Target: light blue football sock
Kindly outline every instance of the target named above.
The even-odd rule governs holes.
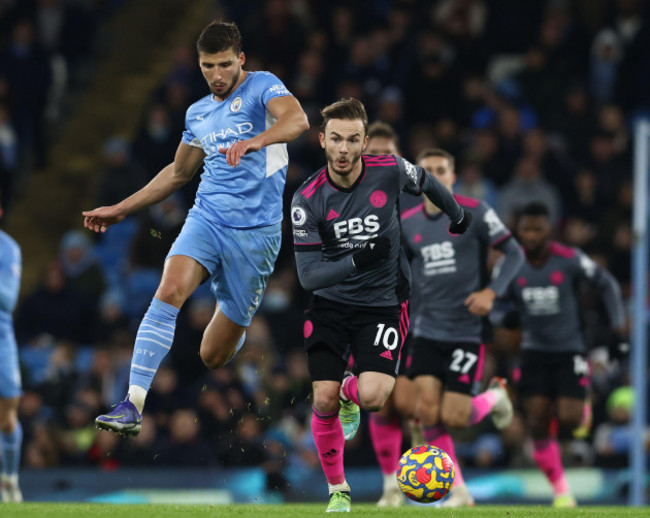
[[[23,435],[22,427],[20,422],[17,422],[17,424],[12,432],[8,434],[0,433],[0,449],[2,457],[2,475],[17,475],[19,470],[20,462],[20,457]]]
[[[145,391],[149,390],[154,376],[158,369],[160,364],[171,348],[173,340],[177,316],[179,309],[154,297],[141,323],[137,333],[131,365],[130,376],[130,384],[142,387]]]

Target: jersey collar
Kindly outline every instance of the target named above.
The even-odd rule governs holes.
[[[330,175],[328,166],[326,166],[326,175],[328,183],[335,189],[339,191],[349,193],[353,191],[359,184],[362,180],[365,175],[366,167],[363,155],[361,156],[362,166],[362,170],[359,176],[355,182],[349,187],[343,187],[336,184],[332,179]]]

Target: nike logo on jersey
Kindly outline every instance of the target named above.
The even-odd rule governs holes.
[[[196,119],[198,121],[204,121],[204,117],[202,116],[197,116]]]

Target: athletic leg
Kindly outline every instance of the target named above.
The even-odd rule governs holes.
[[[18,419],[18,411],[19,397],[14,398],[0,398],[0,456],[2,464],[2,470],[0,476],[0,491],[3,502],[22,502],[22,494],[19,487],[18,480],[23,433],[21,424]]]
[[[181,255],[173,255],[167,260],[164,267],[161,282],[152,302],[144,316],[137,333],[132,361],[128,396],[124,401],[119,403],[112,412],[98,417],[95,421],[99,428],[127,435],[137,435],[141,428],[141,413],[154,376],[163,360],[172,346],[177,316],[181,306],[207,276],[207,270],[194,259]]]

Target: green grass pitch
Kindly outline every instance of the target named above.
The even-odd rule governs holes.
[[[5,518],[41,518],[45,517],[60,518],[110,517],[129,518],[156,518],[160,517],[205,518],[221,517],[244,518],[252,517],[293,518],[324,515],[326,503],[318,504],[253,505],[247,504],[223,505],[180,505],[146,504],[140,505],[35,503],[13,504],[0,504],[0,517]],[[582,507],[574,509],[560,510],[538,506],[481,506],[471,509],[443,509],[420,506],[407,506],[396,509],[379,509],[371,504],[355,504],[353,501],[352,514],[363,516],[406,516],[422,518],[426,516],[445,518],[479,518],[600,517],[625,518],[650,517],[650,508],[602,507]]]

